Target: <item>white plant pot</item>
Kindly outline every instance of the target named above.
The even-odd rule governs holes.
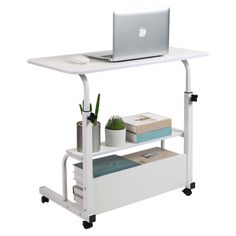
[[[122,130],[115,130],[105,129],[105,133],[106,145],[108,146],[115,147],[124,146],[126,142],[126,128]]]

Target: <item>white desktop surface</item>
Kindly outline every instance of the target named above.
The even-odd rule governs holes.
[[[144,65],[160,63],[174,61],[178,61],[205,56],[209,55],[205,52],[197,51],[179,48],[170,47],[169,53],[163,56],[153,57],[149,58],[132,60],[119,62],[108,62],[100,60],[90,58],[90,62],[85,64],[77,64],[70,61],[70,58],[76,56],[85,54],[87,53],[79,54],[74,54],[58,56],[38,58],[33,59],[29,59],[28,62],[29,63],[47,68],[66,73],[73,74],[84,74],[102,71],[112,70],[116,69],[132,67]]]

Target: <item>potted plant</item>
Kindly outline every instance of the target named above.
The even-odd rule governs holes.
[[[124,146],[126,141],[126,127],[124,122],[121,117],[117,116],[112,116],[108,121],[105,128],[105,133],[106,145],[109,146],[117,147],[118,146]]]
[[[91,119],[90,120],[92,123],[92,151],[94,152],[98,152],[100,149],[101,144],[100,131],[100,122],[97,121],[98,117],[100,102],[100,94],[98,94],[96,103],[95,112],[94,114],[92,111],[92,105],[90,102],[90,108],[91,116],[90,114]],[[81,152],[83,151],[82,128],[82,121],[78,121],[80,122],[77,122],[77,149],[80,153]],[[81,115],[84,110],[84,100],[81,106],[81,103],[80,105]]]

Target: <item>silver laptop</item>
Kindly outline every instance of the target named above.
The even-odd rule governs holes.
[[[114,62],[127,60],[143,58],[149,57],[160,56],[168,53],[169,45],[169,22],[170,8],[162,8],[160,9],[136,13],[123,13],[113,12],[113,51],[106,51],[88,54],[86,56],[107,61],[111,61]]]

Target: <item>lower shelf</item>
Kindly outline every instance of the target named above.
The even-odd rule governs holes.
[[[168,158],[163,159],[159,161],[153,162],[138,166],[133,168],[118,172],[108,175],[101,176],[94,179],[94,198],[95,214],[97,214],[110,210],[157,195],[175,189],[185,186],[186,182],[186,154],[181,154],[183,155],[178,155]]]
[[[186,154],[176,154],[176,155],[140,165],[135,167],[95,178],[93,178],[93,201],[94,210],[91,215],[95,215],[114,209],[163,193],[186,186]],[[64,201],[62,196],[46,187],[41,187],[40,192],[42,195],[55,202],[66,209],[87,221],[89,221],[89,217],[83,209],[83,202],[78,204],[68,200]]]
[[[107,211],[151,197],[165,192],[185,186],[186,180],[186,154],[179,154],[157,148],[149,149],[149,151],[158,150],[158,152],[162,154],[146,159],[140,155],[146,152],[145,150],[137,153],[127,155],[126,158],[141,163],[141,165],[136,166],[131,168],[94,178],[94,194],[93,198],[95,211],[94,214],[98,214]],[[77,186],[74,186],[73,190],[75,199],[79,207],[83,206],[83,189],[82,182],[78,180],[75,173],[75,178],[77,182]],[[146,162],[142,165],[144,159]]]

